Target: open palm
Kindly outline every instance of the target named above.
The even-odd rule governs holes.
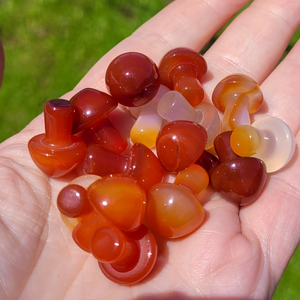
[[[157,263],[152,273],[141,283],[131,286],[121,286],[110,281],[103,276],[94,258],[76,246],[69,231],[62,222],[55,204],[57,194],[75,175],[69,175],[65,178],[52,179],[41,173],[31,161],[27,148],[28,139],[43,131],[44,123],[42,114],[33,120],[23,131],[4,142],[0,146],[0,299],[7,299],[199,299],[203,298],[218,299],[266,299],[271,297],[284,269],[300,240],[300,160],[298,155],[300,116],[299,86],[300,70],[300,43],[298,42],[285,59],[276,67],[277,63],[300,21],[300,2],[296,0],[255,0],[248,9],[238,16],[205,55],[209,71],[203,84],[208,96],[222,78],[233,73],[243,73],[250,76],[259,83],[264,94],[266,103],[260,112],[280,117],[289,125],[295,136],[296,152],[291,163],[282,170],[270,176],[263,192],[256,202],[246,207],[239,208],[209,191],[203,202],[207,217],[204,224],[193,235],[177,240],[159,240],[159,253]],[[90,87],[105,91],[104,75],[108,64],[117,55],[130,50],[145,53],[157,63],[166,52],[176,47],[188,47],[199,51],[220,28],[248,1],[244,0],[229,0],[225,1],[211,0],[178,0],[173,2],[129,37],[100,59],[73,91],[62,97],[67,99],[83,88]]]

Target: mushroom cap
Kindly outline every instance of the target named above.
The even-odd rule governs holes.
[[[263,136],[261,139],[264,141],[268,140],[268,145],[261,146],[255,154],[251,156],[261,159],[265,162],[268,173],[276,172],[284,167],[289,163],[293,156],[295,151],[295,143],[293,134],[291,130],[287,124],[282,120],[276,117],[272,116],[265,116],[257,120],[252,123],[253,127],[263,132]]]
[[[233,74],[226,77],[218,83],[213,92],[212,97],[212,101],[216,108],[222,112],[224,112],[228,101],[232,101],[235,103],[238,98],[243,94],[247,96],[250,101],[248,110],[250,114],[251,114],[259,110],[263,103],[263,95],[257,82],[250,77],[246,75],[242,74]]]
[[[128,52],[120,55],[113,59],[106,70],[105,79],[106,85],[109,92],[116,101],[125,106],[132,107],[136,107],[144,105],[154,98],[160,86],[160,78],[158,68],[156,64],[150,58],[143,54],[138,52]]]
[[[90,88],[85,88],[72,97],[70,100],[75,107],[75,116],[73,126],[73,133],[76,133],[84,129],[92,127],[95,124],[102,118],[108,115],[108,113],[117,107],[118,103],[109,95],[103,92]]]
[[[162,181],[164,174],[162,165],[159,160],[153,152],[148,147],[143,144],[139,143],[135,143],[132,147],[129,156],[129,163],[127,169],[127,174],[137,179],[141,187],[147,192],[153,185]]]
[[[175,48],[167,53],[162,59],[159,66],[159,71],[161,78],[161,84],[166,85],[168,88],[173,89],[173,80],[176,75],[177,71],[185,71],[189,68],[188,72],[192,74],[200,81],[202,80],[207,71],[207,64],[205,60],[201,54],[193,50],[186,48]]]
[[[167,124],[162,128],[158,134],[156,142],[156,147],[157,155],[161,163],[166,170],[172,172],[178,172],[194,164],[204,151],[207,141],[207,133],[204,127],[195,122],[181,120],[177,120]]]

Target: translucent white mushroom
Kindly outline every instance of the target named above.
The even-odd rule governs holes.
[[[133,143],[141,143],[145,145],[149,148],[153,148],[155,146],[156,140],[157,135],[161,128],[163,120],[157,113],[157,105],[160,99],[163,95],[169,91],[169,88],[165,87],[166,86],[161,85],[155,97],[151,101],[144,105],[139,107],[138,109],[132,109],[131,112],[132,114],[137,116],[136,121],[131,129],[130,134],[131,139]]]
[[[216,109],[212,104],[205,102],[201,102],[198,106],[194,107],[184,98],[182,94],[176,91],[170,91],[160,98],[157,108],[158,114],[163,118],[170,122],[177,120],[183,120],[195,122],[201,125],[206,129],[208,136],[208,140],[206,145],[206,149],[212,148],[214,139],[221,131],[221,122],[218,113]]]
[[[295,144],[293,135],[287,124],[279,118],[271,116],[265,116],[253,122],[251,126],[249,125],[241,126],[242,132],[238,126],[231,135],[231,145],[233,150],[237,155],[244,156],[252,156],[261,159],[266,165],[268,173],[275,172],[286,166],[293,156],[295,149]]]

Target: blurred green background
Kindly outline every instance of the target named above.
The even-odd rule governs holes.
[[[129,35],[139,26],[168,4],[171,0],[102,0],[98,1],[87,0],[0,0],[0,36],[5,50],[6,60],[4,78],[0,92],[0,142],[21,130],[29,121],[42,112],[44,103],[50,99],[57,98],[72,89],[99,58],[120,41]],[[300,247],[292,258],[277,288],[273,299],[282,300],[299,299],[300,263]],[[287,49],[285,55],[300,37],[300,29],[298,29]],[[210,46],[220,33],[218,33],[206,48]]]

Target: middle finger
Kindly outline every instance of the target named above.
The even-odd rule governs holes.
[[[250,76],[260,84],[270,73],[279,61],[294,32],[300,24],[300,1],[268,0],[256,0],[232,22],[220,37],[206,53],[205,57],[208,62],[210,72],[214,75],[213,79],[207,83],[207,90],[209,94],[217,83],[226,76],[235,73],[242,73]]]

